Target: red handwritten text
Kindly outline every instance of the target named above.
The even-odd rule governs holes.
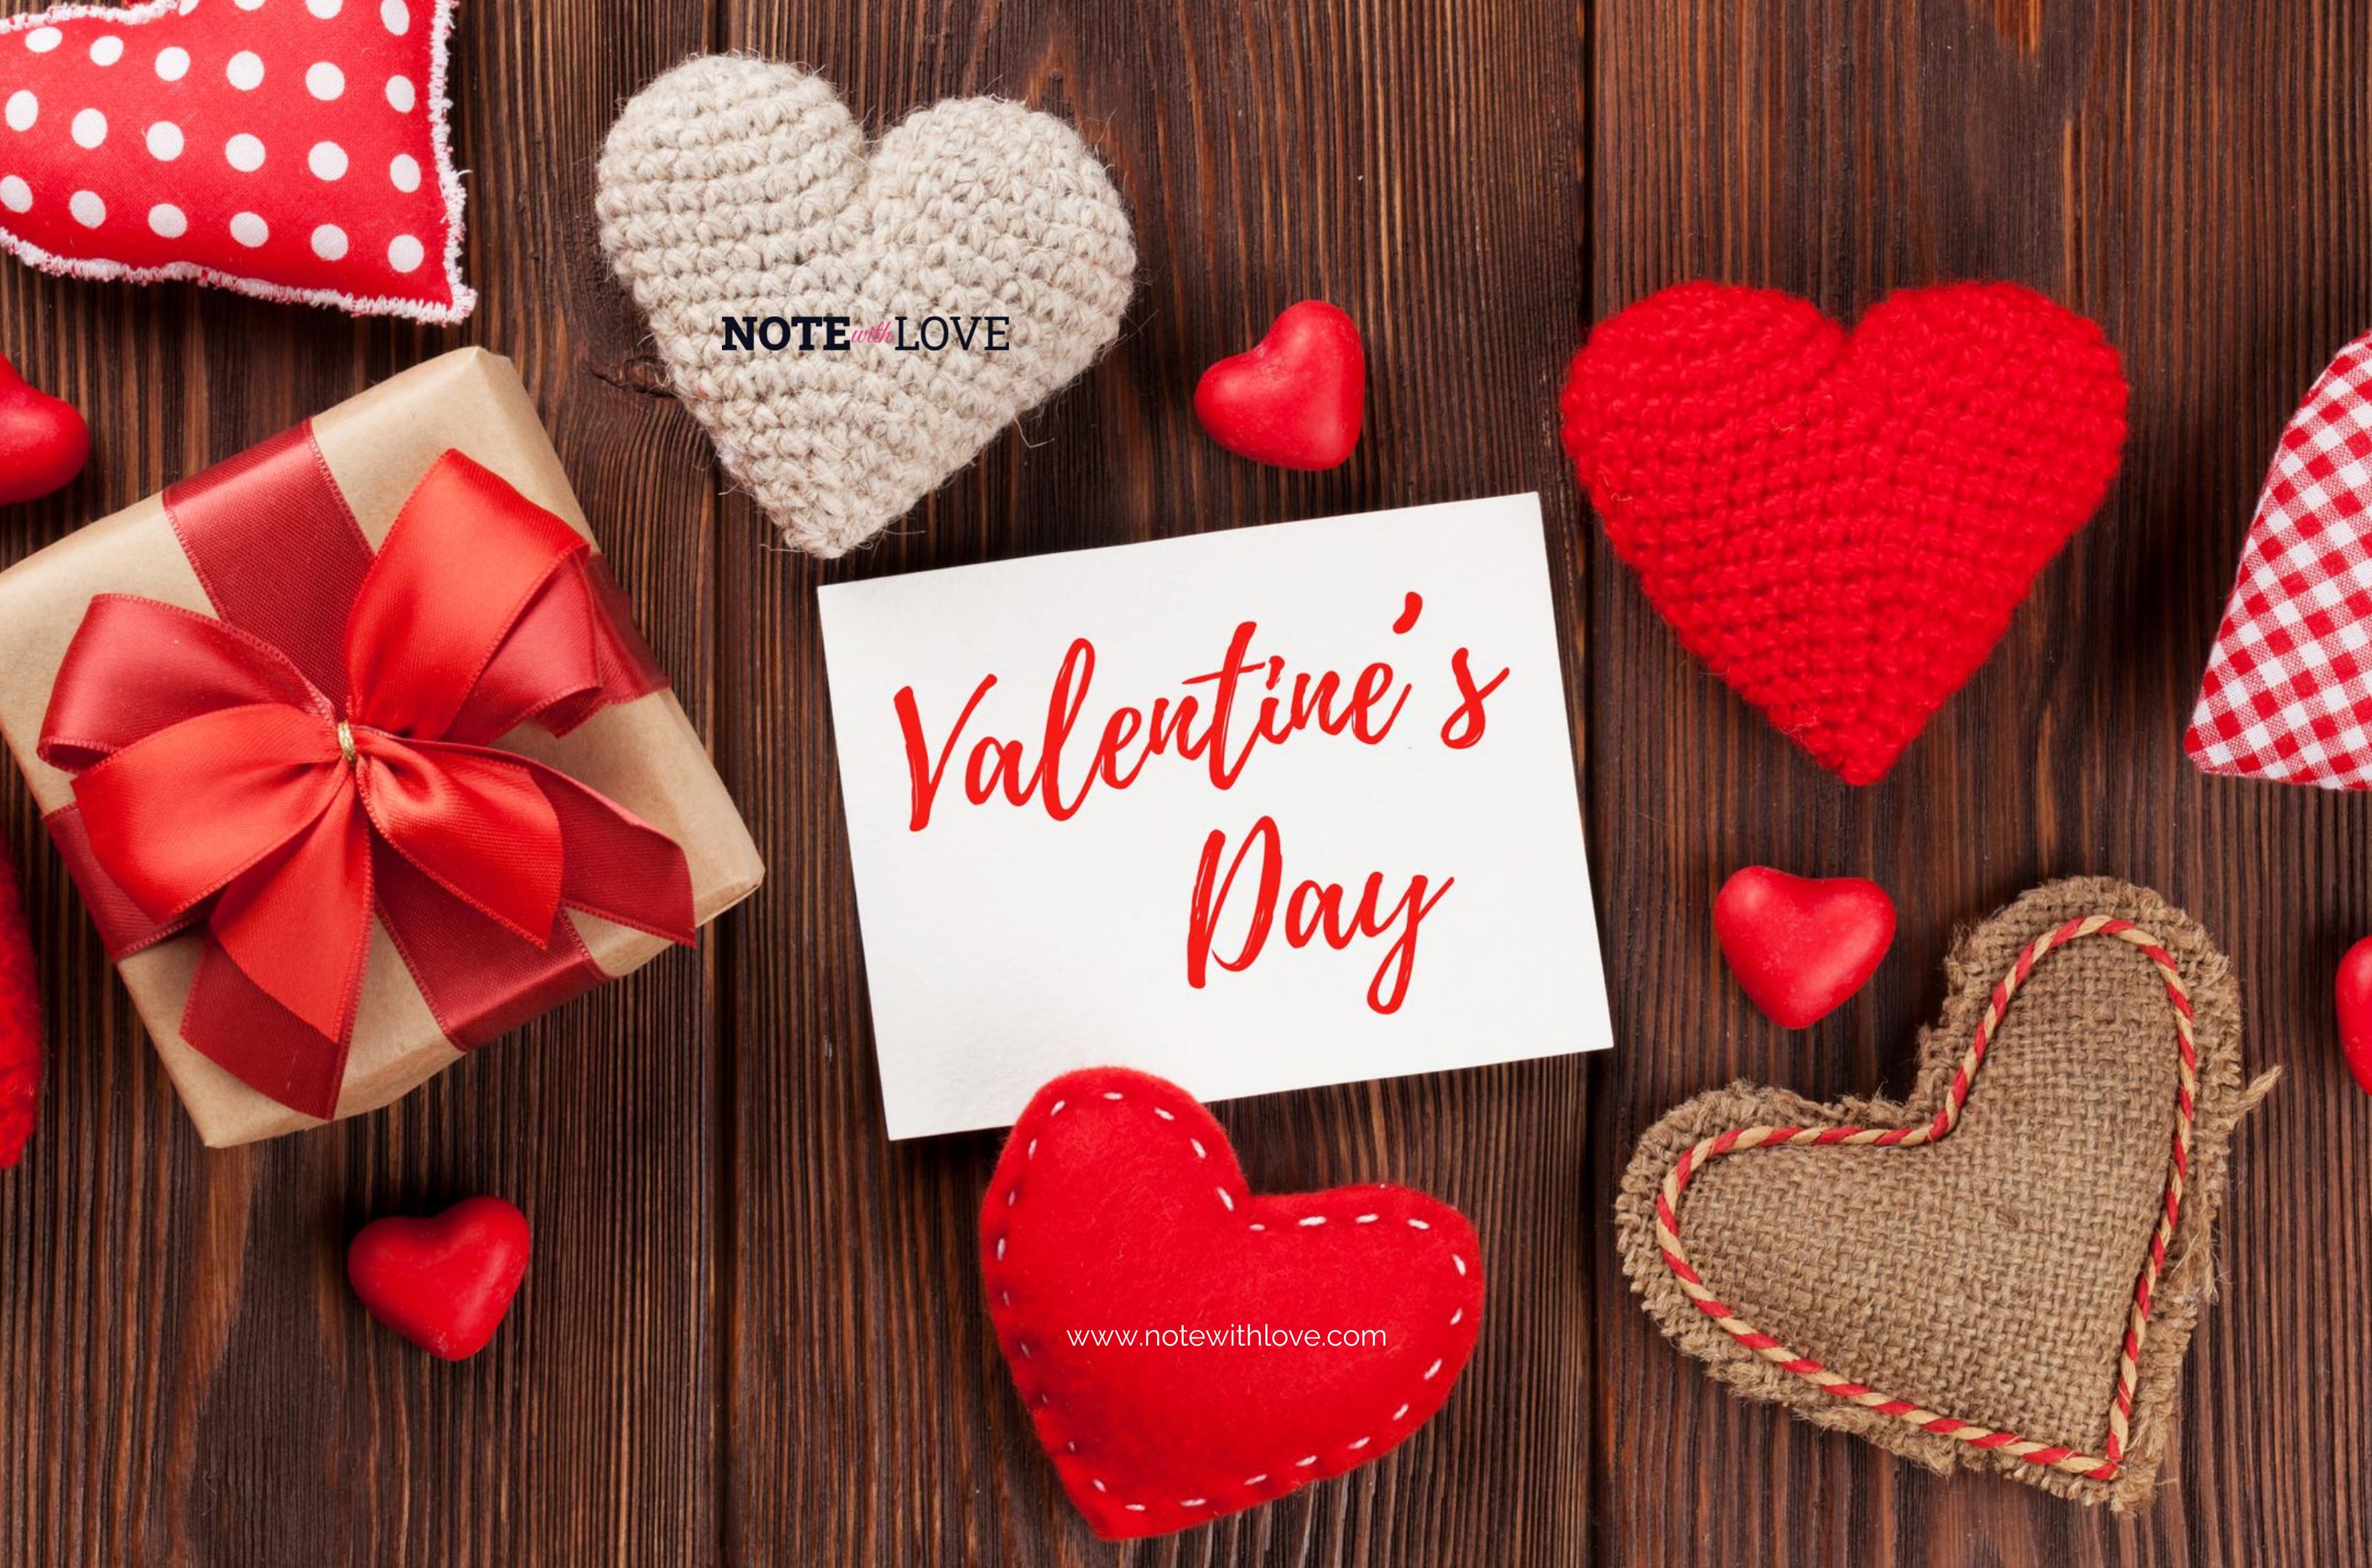
[[[1281,835],[1273,818],[1259,818],[1220,875],[1227,835],[1215,829],[1206,839],[1199,862],[1187,935],[1187,971],[1190,986],[1203,988],[1211,962],[1231,971],[1242,971],[1261,956],[1276,920],[1284,882]],[[1367,992],[1367,1005],[1378,1014],[1390,1015],[1404,1002],[1413,973],[1420,924],[1456,882],[1452,877],[1433,887],[1425,875],[1412,877],[1401,897],[1388,909],[1382,907],[1384,877],[1380,872],[1368,874],[1355,907],[1345,913],[1346,889],[1341,884],[1302,879],[1283,901],[1285,936],[1291,947],[1301,948],[1320,938],[1335,950],[1346,949],[1354,940],[1398,932],[1380,960]],[[1249,854],[1259,852],[1254,899],[1244,935],[1232,958],[1212,951],[1228,898]]]
[[[1064,765],[1092,684],[1097,653],[1084,636],[1072,642],[1052,688],[1035,759],[1025,741],[983,734],[971,746],[962,779],[966,797],[976,806],[1000,796],[1016,807],[1036,801],[1058,822],[1072,819],[1099,781],[1113,791],[1127,789],[1152,759],[1168,754],[1205,763],[1214,788],[1232,789],[1260,745],[1282,745],[1309,728],[1374,746],[1387,738],[1410,694],[1405,682],[1393,696],[1393,668],[1382,660],[1368,665],[1348,682],[1337,671],[1296,672],[1288,689],[1284,685],[1285,659],[1250,657],[1258,623],[1247,620],[1238,626],[1220,668],[1186,678],[1182,684],[1210,691],[1155,699],[1149,708],[1120,706],[1108,713],[1087,761],[1066,787]],[[925,830],[949,762],[973,715],[998,679],[983,675],[935,754],[928,742],[913,687],[902,688],[894,697],[913,788],[910,830]],[[1240,728],[1239,703],[1248,684],[1258,694],[1249,724]]]
[[[1086,636],[1071,642],[1048,691],[1041,727],[1027,738],[971,732],[975,717],[999,680],[994,672],[982,676],[947,729],[934,740],[911,684],[893,697],[911,784],[909,830],[925,831],[951,772],[969,803],[1041,808],[1056,823],[1072,819],[1096,791],[1125,792],[1157,758],[1199,764],[1218,792],[1235,788],[1262,748],[1279,748],[1311,731],[1373,749],[1389,738],[1413,691],[1388,661],[1375,660],[1349,675],[1336,670],[1292,670],[1282,655],[1257,655],[1258,623],[1247,619],[1237,625],[1217,667],[1182,679],[1182,691],[1110,708],[1090,718],[1098,650]],[[1278,934],[1291,949],[1321,942],[1340,952],[1361,941],[1387,941],[1366,995],[1370,1008],[1387,1016],[1402,1006],[1413,981],[1420,927],[1455,883],[1455,877],[1414,874],[1388,904],[1383,873],[1369,873],[1358,886],[1303,877],[1287,890],[1280,830],[1273,817],[1262,815],[1229,854],[1227,833],[1211,830],[1200,854],[1188,923],[1185,960],[1190,986],[1203,988],[1213,966],[1232,973],[1250,969]],[[1487,701],[1509,677],[1509,669],[1478,681],[1462,645],[1449,660],[1458,700],[1437,732],[1444,748],[1463,752],[1484,738]],[[1412,590],[1389,630],[1403,636],[1416,626],[1424,601]],[[1229,905],[1241,876],[1250,902]]]

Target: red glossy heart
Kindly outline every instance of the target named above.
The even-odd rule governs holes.
[[[73,406],[29,385],[5,357],[0,355],[0,505],[29,501],[52,493],[75,479],[87,459],[90,439],[85,419]]]
[[[2372,936],[2355,943],[2342,959],[2335,980],[2336,1003],[2343,1048],[2349,1070],[2360,1086],[2372,1093]]]
[[[347,1262],[351,1285],[372,1316],[420,1347],[448,1361],[466,1358],[484,1347],[502,1322],[519,1286],[529,1259],[530,1231],[527,1218],[516,1206],[495,1196],[465,1199],[434,1218],[386,1217],[364,1226],[350,1245]]]
[[[1344,312],[1324,301],[1302,301],[1283,311],[1259,345],[1208,366],[1194,391],[1194,411],[1206,430],[1224,448],[1252,460],[1294,470],[1315,470],[1334,468],[1348,459],[1359,438],[1363,425],[1366,361],[1359,329]]]
[[[1894,293],[1848,333],[1808,302],[1772,291],[1692,284],[1661,291],[1599,324],[1575,358],[1563,397],[1564,439],[1615,549],[1684,645],[1821,764],[1855,784],[1879,779],[1936,710],[1985,661],[2037,573],[2098,507],[2117,468],[2125,429],[2126,387],[2117,354],[2093,323],[2017,285],[1966,284]]]
[[[1475,1234],[1457,1210],[1407,1189],[1371,1185],[1287,1196],[1253,1196],[1219,1125],[1180,1088],[1144,1074],[1105,1067],[1069,1074],[1043,1087],[1015,1124],[983,1205],[981,1242],[989,1310],[1017,1387],[1069,1495],[1100,1536],[1121,1539],[1178,1531],[1257,1504],[1375,1458],[1405,1439],[1440,1407],[1473,1349],[1484,1291]]]
[[[1862,987],[1885,956],[1896,929],[1896,911],[1889,895],[1874,882],[1856,877],[1803,878],[1763,866],[1748,866],[1730,876],[1718,893],[1715,906],[1715,934],[1724,956],[1743,989],[1764,1014],[1786,1028],[1804,1028],[1830,1013]]]

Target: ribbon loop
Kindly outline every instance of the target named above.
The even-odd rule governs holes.
[[[227,623],[152,599],[103,594],[94,598],[54,682],[37,751],[43,761],[70,772],[85,771],[143,736],[219,709],[266,703],[309,709],[327,718],[331,704],[277,648]]]
[[[188,1042],[262,1092],[317,1117],[334,1115],[377,917],[442,1028],[465,1048],[604,979],[562,910],[572,908],[687,944],[693,938],[691,877],[680,846],[622,807],[551,768],[483,744],[528,721],[560,733],[608,703],[633,700],[664,686],[582,535],[458,451],[443,455],[409,498],[375,558],[303,428],[166,494],[175,530],[222,619],[116,595],[95,598],[57,677],[40,746],[41,758],[75,774],[76,803],[52,815],[52,828],[117,956],[203,917],[210,935],[181,1022]],[[331,666],[328,603],[339,607],[343,659]],[[291,591],[286,563],[313,563],[320,577]]]
[[[121,888],[153,919],[166,922],[252,870],[302,832],[349,788],[329,724],[317,715],[282,703],[221,709],[180,722],[136,740],[77,776],[74,787],[95,853]]]
[[[498,755],[435,742],[404,743],[376,730],[364,729],[355,741],[359,761],[355,772],[363,806],[381,839],[445,890],[540,947],[547,944],[560,907],[564,843],[558,819],[533,774],[517,761]]]
[[[355,601],[344,636],[350,713],[356,720],[406,738],[443,739],[504,644],[557,575],[589,553],[588,543],[560,518],[528,501],[503,479],[458,452],[448,452],[430,469],[400,512]],[[558,647],[525,676],[545,702],[591,679],[592,635],[581,612],[573,617],[574,648]]]

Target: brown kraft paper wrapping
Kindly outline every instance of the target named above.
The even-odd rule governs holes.
[[[315,417],[314,436],[337,483],[374,548],[382,541],[404,500],[441,453],[458,448],[590,539],[595,538],[510,361],[470,348],[425,363]],[[72,800],[70,778],[34,755],[53,679],[91,598],[103,592],[139,595],[212,615],[212,607],[175,536],[159,496],[152,495],[0,573],[0,729],[44,815]],[[703,924],[755,891],[764,868],[745,825],[671,691],[602,710],[564,739],[526,726],[502,745],[552,765],[623,805],[680,843],[691,871],[696,921]],[[251,1089],[187,1045],[178,1028],[204,940],[202,927],[124,958],[117,968],[203,1141],[216,1147],[273,1137],[321,1123]],[[441,1031],[383,929],[377,923],[337,1114],[341,1119],[389,1104],[461,1058]],[[660,938],[569,911],[594,961],[611,978],[634,970],[669,945]]]

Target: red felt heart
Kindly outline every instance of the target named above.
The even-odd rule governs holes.
[[[1388,1186],[1343,1187],[1318,1193],[1254,1197],[1217,1122],[1180,1088],[1141,1073],[1101,1067],[1065,1075],[1041,1088],[1015,1125],[983,1202],[981,1236],[989,1310],[1017,1388],[1070,1496],[1101,1537],[1122,1539],[1177,1531],[1252,1506],[1371,1460],[1405,1439],[1440,1407],[1473,1349],[1483,1296],[1476,1237],[1458,1211],[1420,1193]]]
[[[2372,1093],[2372,936],[2356,942],[2343,957],[2335,977],[2336,1004],[2343,1053],[2351,1073],[2360,1086]]]
[[[1965,284],[1896,292],[1848,333],[1808,302],[1772,291],[1691,283],[1653,295],[1599,325],[1575,358],[1563,397],[1564,439],[1613,545],[1683,644],[1821,764],[1855,784],[1880,778],[1934,711],[1983,663],[2038,571],[2098,507],[2120,461],[2127,393],[2117,354],[2093,323],[2016,285]]]
[[[1346,460],[1359,439],[1363,424],[1366,364],[1360,331],[1347,314],[1326,301],[1300,301],[1281,313],[1259,345],[1210,366],[1198,381],[1193,408],[1203,427],[1224,448],[1252,460],[1295,470],[1315,470],[1333,468]]]
[[[1748,866],[1730,876],[1715,900],[1715,931],[1723,954],[1748,995],[1765,1015],[1786,1028],[1805,1028],[1831,1012],[1863,986],[1886,954],[1896,928],[1896,911],[1889,895],[1874,882],[1855,877],[1804,878],[1762,866]]]
[[[446,64],[454,0],[160,0],[119,7],[69,0],[48,10],[0,17],[0,247],[41,270],[68,276],[141,282],[192,279],[250,295],[448,324],[466,318],[475,302],[459,272],[463,189],[447,145]]]
[[[529,1260],[530,1230],[524,1214],[502,1198],[481,1196],[464,1200],[433,1218],[387,1217],[365,1225],[350,1245],[347,1262],[352,1287],[372,1316],[420,1347],[448,1361],[463,1359],[484,1348],[506,1316]]]
[[[89,437],[85,419],[73,406],[29,385],[5,356],[0,356],[0,505],[28,501],[51,494],[73,480],[88,458]]]

